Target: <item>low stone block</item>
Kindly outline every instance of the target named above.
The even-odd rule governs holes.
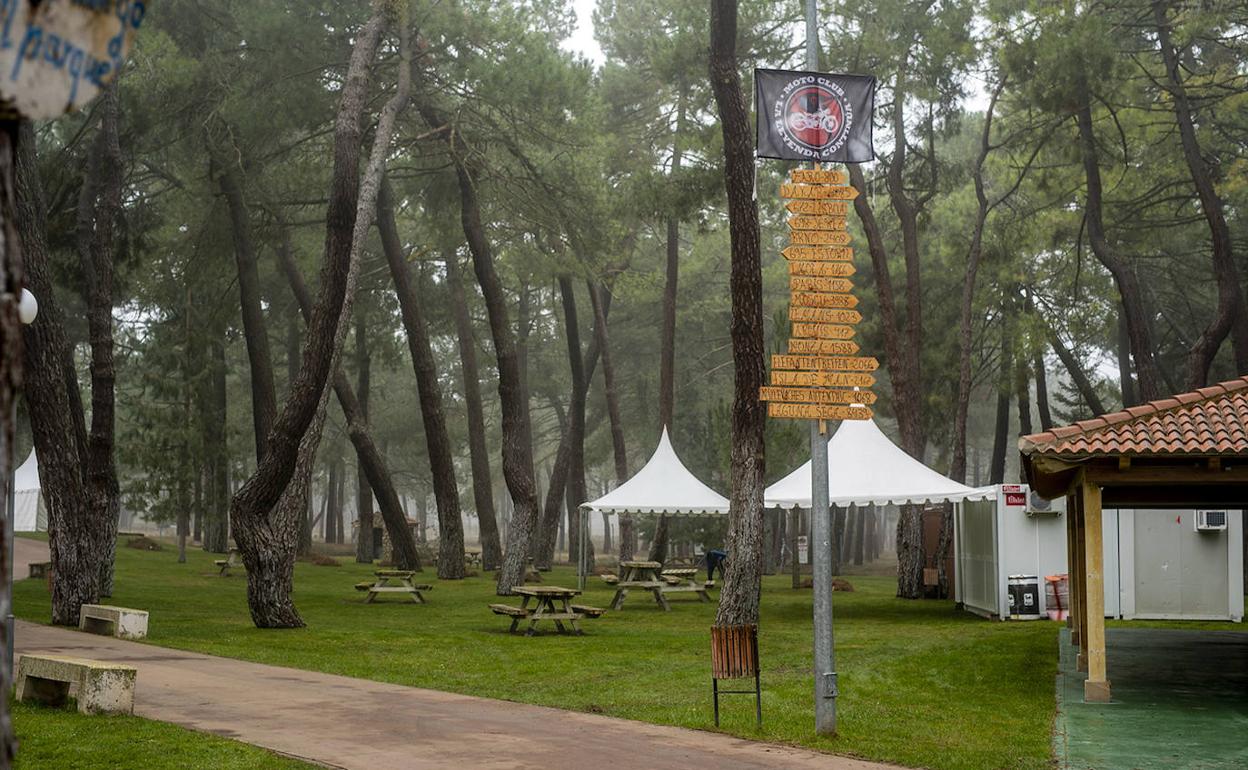
[[[30,701],[55,706],[63,706],[71,699],[75,700],[79,712],[88,714],[105,713],[132,714],[134,693],[137,671],[134,667],[107,662],[65,656],[24,654],[19,656],[16,666],[16,696],[18,701]]]
[[[118,638],[136,640],[145,638],[148,630],[148,611],[109,605],[98,605],[88,604],[82,606],[80,613],[80,630],[103,635],[110,635]]]

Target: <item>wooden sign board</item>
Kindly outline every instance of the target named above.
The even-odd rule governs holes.
[[[790,289],[794,292],[848,292],[852,290],[853,283],[847,278],[832,278],[801,276],[790,276]]]
[[[790,308],[789,315],[791,321],[831,324],[857,324],[863,319],[858,311],[853,310],[797,306]],[[853,295],[847,295],[854,299]]]
[[[822,293],[804,293],[796,292],[791,295],[791,306],[808,307],[851,308],[856,307],[858,301],[856,297],[850,294]],[[828,280],[839,280],[837,279],[824,279]]]
[[[839,404],[874,404],[877,396],[871,391],[837,390],[817,390],[787,387],[765,386],[760,388],[760,400],[769,401]]]
[[[851,356],[856,355],[860,349],[856,343],[849,341],[822,339],[803,339],[791,338],[788,342],[788,354],[807,355],[818,355]]]
[[[792,336],[798,338],[844,340],[852,339],[856,330],[851,326],[845,325],[800,323],[794,323],[792,329]]]
[[[853,261],[853,249],[848,247],[794,246],[789,246],[782,250],[782,254],[786,259],[805,261]]]
[[[788,219],[788,224],[792,230],[827,230],[842,231],[847,229],[847,221],[845,217],[831,216],[793,216]]]
[[[768,402],[768,416],[782,418],[840,420],[866,420],[872,418],[872,411],[869,407],[846,405],[812,404],[796,404]]]
[[[806,169],[793,169],[790,173],[790,181],[795,183],[843,185],[848,182],[847,172],[832,170]]]
[[[818,277],[846,277],[851,276],[857,271],[852,263],[844,262],[821,262],[789,261],[788,266],[790,275]]]
[[[876,381],[874,376],[868,373],[855,373],[816,371],[781,371],[777,370],[771,372],[772,385],[806,387],[859,387],[868,388],[873,386]]]
[[[802,370],[867,372],[875,371],[879,366],[878,361],[872,357],[833,357],[801,356],[773,354],[772,359],[773,369]]]
[[[135,35],[145,16],[147,3],[143,0],[5,0],[0,5],[0,97],[9,102],[23,116],[30,119],[48,119],[82,107],[94,99],[119,73],[132,46]]]
[[[790,234],[790,243],[797,245],[827,245],[842,246],[847,245],[852,241],[851,237],[847,232],[839,231],[807,230],[793,230]]]
[[[844,200],[853,200],[859,195],[856,188],[848,186],[829,186],[794,184],[781,184],[780,194],[782,198],[819,199]]]
[[[788,201],[785,205],[790,213],[815,216],[847,216],[851,205],[848,201],[838,200],[825,200],[797,199]]]

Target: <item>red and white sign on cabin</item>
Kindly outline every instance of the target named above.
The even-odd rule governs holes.
[[[1021,485],[1002,485],[1002,492],[1007,513],[1016,508],[1016,512],[1023,512],[1026,507],[1027,496],[1025,488]]]

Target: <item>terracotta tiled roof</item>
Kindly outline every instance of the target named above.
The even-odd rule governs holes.
[[[1096,454],[1121,455],[1208,455],[1232,453],[1248,454],[1248,376],[1108,414],[1041,433],[1024,436],[1018,440],[1023,455],[1051,454],[1069,456],[1084,456]]]

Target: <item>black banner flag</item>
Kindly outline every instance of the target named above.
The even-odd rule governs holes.
[[[872,130],[875,83],[874,76],[817,73],[813,72],[755,69],[757,135],[756,146],[757,156],[787,160],[859,163],[873,160]]]

